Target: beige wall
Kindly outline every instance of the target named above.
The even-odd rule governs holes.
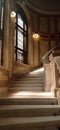
[[[52,48],[57,44],[58,44],[57,41],[57,37],[56,33],[60,32],[59,27],[60,29],[60,17],[58,16],[53,16],[45,15],[37,13],[32,10],[31,10],[25,6],[26,5],[22,2],[24,1],[18,0],[13,1],[15,0],[13,0],[12,5],[10,0],[6,0],[5,10],[4,27],[4,39],[3,60],[3,65],[9,69],[10,69],[11,75],[12,75],[13,66],[14,54],[14,31],[15,23],[15,19],[11,18],[10,16],[11,12],[13,9],[16,10],[16,4],[18,3],[23,9],[26,15],[27,20],[28,24],[28,61],[27,61],[29,65],[38,66],[41,64],[42,56],[44,56],[46,52],[50,50]],[[40,38],[39,40],[35,40],[32,38],[32,34],[36,32],[39,33],[41,37]]]
[[[32,71],[30,70],[34,67],[33,66],[25,64],[19,63],[16,61],[14,61],[14,74],[24,74],[30,72],[28,71]]]
[[[12,76],[15,71],[12,70],[16,69],[14,67],[14,38],[15,22],[15,18],[12,18],[10,17],[11,13],[12,10],[16,10],[16,3],[18,3],[23,9],[26,15],[27,20],[28,24],[28,65],[36,66],[40,66],[42,60],[42,56],[44,56],[46,52],[50,50],[52,48],[57,44],[59,43],[57,41],[58,37],[58,33],[60,33],[60,16],[55,16],[45,15],[37,13],[30,9],[26,7],[24,3],[23,4],[23,0],[5,0],[6,5],[5,3],[4,19],[4,29],[3,40],[4,38],[3,43],[3,65],[9,72],[9,77],[13,77]],[[40,39],[38,40],[37,41],[32,38],[32,34],[36,32],[40,34]],[[2,75],[0,71],[0,76]],[[2,78],[3,80],[3,77]]]
[[[60,21],[59,23],[60,17],[60,16],[55,16],[51,15],[53,16],[47,15],[45,15],[37,13],[32,10],[29,9],[32,22],[31,27],[32,25],[32,31],[33,33],[36,32],[40,34],[40,39],[37,41],[33,40],[32,42],[33,50],[33,56],[32,54],[33,58],[33,64],[34,66],[39,65],[41,64],[42,56],[44,56],[46,52],[53,48],[54,47],[58,44],[59,44],[60,39],[58,38],[59,36],[58,32],[59,33],[60,32],[59,27],[60,29],[60,23],[59,25]]]

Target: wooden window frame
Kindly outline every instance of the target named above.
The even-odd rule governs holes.
[[[24,19],[24,17],[23,19],[20,13],[21,12],[19,12],[17,13],[16,14],[16,21],[15,25],[16,27],[16,40],[15,53],[16,57],[15,57],[17,62],[18,60],[19,62],[23,63],[27,64],[27,43],[28,39],[27,38],[27,34],[28,30],[27,23]],[[22,42],[23,46],[23,49],[19,48],[18,45],[18,27],[20,30],[20,34],[22,31],[23,39],[23,44]],[[23,29],[18,23],[18,16],[19,14],[22,19],[23,23]],[[23,55],[23,60],[22,62],[20,58],[20,62],[18,58],[18,53],[19,49],[22,53]],[[25,43],[26,42],[24,46],[24,38],[26,39]],[[26,30],[24,29],[24,25],[26,25]]]

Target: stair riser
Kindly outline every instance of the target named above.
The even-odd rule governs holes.
[[[40,91],[44,91],[45,82],[44,79],[44,74],[43,74],[36,76],[37,75],[32,75],[18,76],[16,79],[16,80],[11,83],[8,90],[11,92],[15,92],[15,90],[18,91],[35,91],[33,92],[37,91],[36,92]],[[19,89],[19,87],[20,87],[20,88]]]
[[[43,87],[45,86],[42,84],[13,84],[9,87],[14,87],[12,88],[16,87],[17,90],[17,86],[18,87],[22,88],[20,87],[26,88],[24,87],[29,88],[31,87],[32,88],[36,87],[34,88]]]
[[[17,109],[13,110],[15,109],[7,110],[9,109],[5,110],[0,110],[0,117],[32,117],[35,116],[33,117],[39,116],[37,117],[42,116],[50,116],[55,115],[56,118],[56,115],[60,115],[60,109],[59,111],[60,107],[59,109],[51,109],[47,108],[49,109]]]
[[[20,92],[21,93],[25,92],[23,93],[28,93],[29,92],[33,94],[30,94],[30,97],[32,95],[33,96],[35,92],[36,93],[39,93],[39,91],[42,92],[45,90],[43,89],[36,90],[28,89],[29,90],[25,89],[16,89],[18,90],[14,89],[10,89],[9,92],[11,92],[11,94],[15,93],[15,94],[18,98],[18,93]],[[23,96],[27,96],[26,94]],[[29,97],[29,93],[28,95]],[[36,98],[36,94],[35,95]],[[20,95],[22,96],[24,95]],[[34,93],[33,92],[34,90]]]
[[[20,98],[22,99],[18,98],[13,98],[15,99],[11,98],[12,99],[7,98],[9,99],[0,99],[0,105],[28,105],[26,104],[31,105],[56,105],[57,103],[57,99],[51,99],[47,98],[49,99],[45,98],[40,98],[42,99],[36,98],[27,98],[29,99],[25,98]]]
[[[21,77],[25,78],[29,78],[33,77],[34,78],[45,77],[45,75],[43,74],[38,75],[36,74],[37,75],[33,74],[35,75],[30,74],[28,75],[27,73],[26,75],[22,76],[24,75],[18,76],[16,77],[19,78],[23,78]]]
[[[24,84],[44,84],[44,82],[39,80],[40,81],[24,81]],[[13,81],[15,82],[11,82],[14,84],[23,84],[23,81]]]
[[[9,125],[5,125],[1,126],[3,125],[0,126],[0,130],[47,130],[45,129],[49,130],[49,126],[51,129],[51,127],[55,127],[55,129],[59,127],[60,127],[60,121],[54,121],[50,122],[52,121],[46,122],[46,120],[43,124],[43,122],[39,122],[35,123],[36,122],[32,123],[25,123],[27,124],[23,123],[25,124],[18,123]]]
[[[0,130],[21,130],[19,129],[24,130],[59,130],[58,127],[48,127],[42,128],[38,126],[37,129],[35,126],[34,128],[32,127],[31,129],[30,125],[28,129],[28,127],[23,127],[15,126],[17,127],[13,126],[6,126],[2,127],[1,125]]]
[[[48,127],[42,128],[39,127],[35,128],[37,127],[32,128],[34,127],[30,128],[24,127],[24,128],[16,126],[15,129],[16,130],[21,130],[19,129],[24,130],[60,130],[58,128]],[[3,126],[5,127],[0,127],[1,130],[11,130],[9,129],[13,130],[14,130],[14,129],[13,125],[12,127],[8,126]],[[16,127],[17,127],[17,128],[16,129]]]
[[[20,80],[18,81],[23,80],[44,80],[46,78],[42,77],[36,77],[38,78],[32,77],[27,78],[29,77],[25,78],[27,77],[24,78],[23,76],[22,78],[18,78],[15,80]]]

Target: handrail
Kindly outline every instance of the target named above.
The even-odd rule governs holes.
[[[49,51],[43,56],[42,60],[43,64],[45,60],[48,59],[49,61],[49,55],[54,51],[58,49],[60,49],[60,44],[56,46]]]

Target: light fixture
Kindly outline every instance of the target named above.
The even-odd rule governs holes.
[[[33,39],[39,39],[40,35],[38,33],[34,33],[33,35]]]
[[[16,15],[15,11],[11,11],[11,16],[13,19]]]

